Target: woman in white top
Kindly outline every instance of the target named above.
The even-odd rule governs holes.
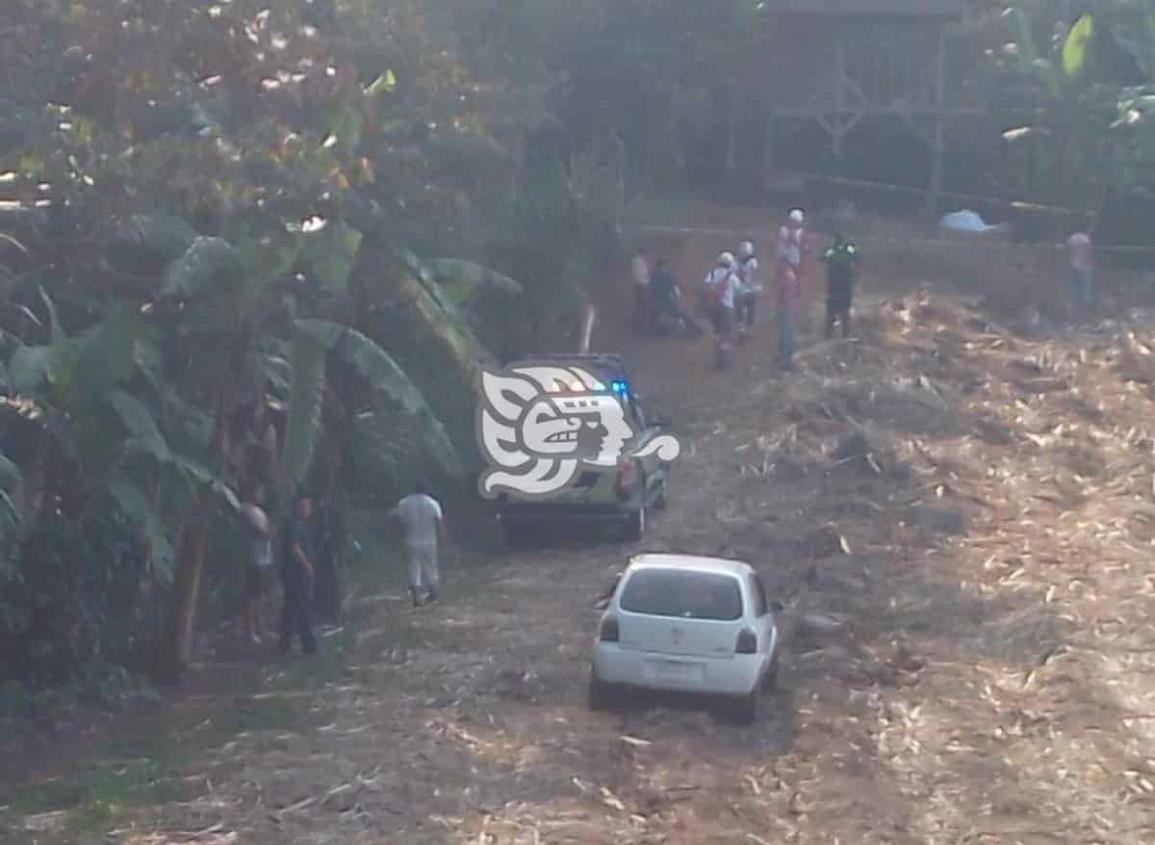
[[[734,325],[734,312],[741,287],[741,283],[734,256],[728,252],[724,252],[719,255],[717,265],[704,279],[704,287],[711,304],[711,313],[715,331],[716,345],[715,366],[719,369],[724,369],[729,363],[731,345],[730,340]]]

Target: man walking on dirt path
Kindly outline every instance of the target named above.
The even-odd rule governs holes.
[[[314,574],[312,556],[312,531],[309,521],[312,515],[312,500],[308,493],[301,492],[297,495],[292,512],[284,528],[280,566],[284,594],[280,638],[280,652],[285,655],[289,652],[294,636],[299,636],[303,652],[308,655],[317,652],[317,645],[312,626],[311,611],[311,597]]]
[[[404,535],[404,551],[407,567],[408,581],[414,607],[420,607],[427,602],[437,602],[440,579],[438,557],[439,545],[444,546],[447,540],[444,516],[440,503],[429,494],[427,485],[421,480],[415,484],[413,493],[403,498],[389,514],[401,523]]]
[[[836,234],[830,247],[823,253],[822,260],[826,264],[827,288],[825,336],[828,341],[833,337],[835,324],[840,323],[842,338],[847,338],[849,333],[854,284],[859,258],[856,246],[841,234]]]
[[[631,274],[634,302],[633,329],[635,334],[647,334],[653,329],[653,315],[650,290],[651,280],[648,261],[644,249],[639,248],[631,260]]]
[[[734,256],[728,252],[724,252],[719,255],[716,267],[705,277],[704,286],[710,306],[716,339],[715,356],[715,368],[721,370],[729,365],[736,301],[741,284]]]
[[[804,212],[797,208],[790,211],[787,222],[779,229],[776,247],[776,268],[775,277],[778,329],[779,363],[786,369],[792,368],[796,341],[796,325],[802,299],[802,277],[803,263],[807,247]]]
[[[1088,232],[1076,231],[1069,238],[1067,242],[1070,264],[1072,301],[1077,308],[1088,309],[1093,305],[1093,284],[1094,262],[1092,237]]]

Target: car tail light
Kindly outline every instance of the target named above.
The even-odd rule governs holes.
[[[735,650],[736,654],[753,654],[757,652],[757,637],[755,632],[748,628],[744,628],[738,634]]]
[[[637,470],[633,460],[627,458],[620,461],[618,467],[618,475],[616,485],[618,495],[622,497],[627,497],[633,493],[637,482]]]
[[[619,627],[618,620],[612,616],[606,616],[602,621],[599,633],[599,640],[605,642],[619,642]]]

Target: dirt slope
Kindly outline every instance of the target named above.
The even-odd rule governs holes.
[[[264,695],[301,706],[288,725],[244,731],[196,760],[182,796],[135,813],[110,840],[140,843],[758,843],[1155,842],[1155,626],[1152,386],[1155,382],[1154,314],[1031,338],[1013,334],[952,293],[865,296],[855,341],[824,344],[805,334],[799,371],[784,378],[772,368],[773,334],[764,327],[725,376],[709,372],[709,342],[633,341],[620,334],[626,308],[613,292],[603,297],[601,345],[626,345],[651,404],[673,414],[687,450],[674,475],[671,505],[642,546],[567,547],[520,552],[451,578],[448,600],[434,611],[412,612],[394,594],[361,597],[350,633],[348,665],[338,678],[296,694],[274,677]],[[782,620],[792,636],[781,689],[754,728],[731,727],[700,708],[666,700],[613,715],[590,713],[583,704],[595,600],[629,553],[641,547],[731,554],[754,562],[790,610]],[[698,277],[719,245],[711,236],[661,242],[687,279]],[[902,289],[922,279],[875,279],[874,288]]]

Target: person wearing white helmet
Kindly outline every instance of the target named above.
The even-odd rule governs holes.
[[[755,322],[757,301],[762,289],[760,269],[753,242],[744,240],[739,247],[737,267],[741,283],[741,288],[738,295],[735,314],[740,339],[752,330]]]
[[[731,252],[722,252],[718,257],[716,265],[705,278],[704,285],[711,307],[711,314],[715,330],[716,345],[715,364],[719,370],[728,366],[730,355],[730,340],[734,324],[734,314],[741,283],[735,258]]]
[[[784,368],[791,369],[795,347],[797,317],[802,303],[803,262],[809,245],[805,228],[805,213],[799,208],[790,210],[786,223],[779,229],[777,242],[775,276],[776,286],[776,306],[778,318],[778,338],[780,363]]]

